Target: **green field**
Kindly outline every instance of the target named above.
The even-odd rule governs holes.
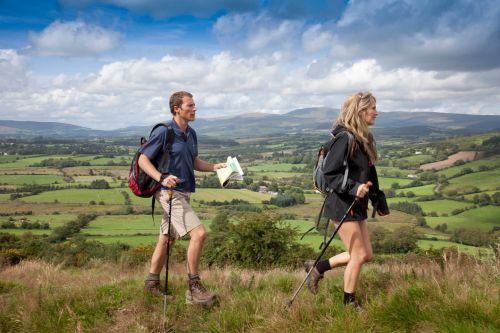
[[[211,200],[220,201],[230,201],[233,199],[245,200],[251,203],[260,203],[264,200],[270,200],[271,196],[267,194],[255,192],[245,189],[214,189],[198,188],[195,193],[192,194],[192,199],[199,201],[201,200],[208,201],[213,201]]]
[[[387,189],[392,187],[390,186],[394,183],[398,183],[398,184],[403,186],[408,184],[412,182],[414,180],[407,178],[396,178],[384,177],[380,177],[378,178],[379,182],[379,185],[380,189]]]
[[[398,159],[399,160],[404,160],[409,162],[413,165],[418,164],[423,164],[434,161],[432,155],[428,155],[422,154],[420,155],[416,155],[405,157]]]
[[[132,160],[132,156],[126,155],[128,156],[116,156],[112,158],[105,157],[95,158],[88,160],[90,162],[91,166],[107,166],[111,163],[117,164],[120,163],[125,163],[130,164],[131,160]]]
[[[307,174],[296,172],[280,172],[269,171],[265,172],[260,172],[253,176],[255,179],[262,180],[265,176],[268,179],[274,180],[287,178],[298,177],[302,178],[305,177],[312,179],[312,175],[311,174]]]
[[[302,169],[306,165],[304,164],[300,164],[280,163],[265,163],[267,164],[263,164],[247,167],[248,171],[259,172],[288,172],[292,171],[292,168],[298,168]]]
[[[128,188],[122,188],[118,189],[109,189],[105,190],[91,189],[68,189],[45,192],[36,195],[24,197],[19,199],[24,202],[42,202],[49,203],[57,201],[61,203],[78,203],[87,204],[92,200],[98,203],[102,201],[106,204],[124,204],[124,197],[121,193],[122,190],[130,194],[131,199],[133,195]]]
[[[455,209],[460,209],[473,206],[474,205],[470,203],[444,199],[442,200],[438,200],[419,202],[415,202],[420,206],[421,206],[425,213],[428,213],[433,211],[439,214],[446,213],[451,213]]]
[[[439,175],[443,175],[447,177],[450,177],[457,174],[462,170],[466,168],[470,168],[476,172],[478,171],[480,166],[494,167],[498,168],[500,165],[500,158],[497,157],[483,160],[479,160],[468,162],[463,165],[450,167],[436,172]]]
[[[157,235],[159,231],[159,226],[161,222],[161,216],[155,216],[155,222],[153,223],[152,217],[147,215],[114,215],[110,216],[100,216],[91,222],[88,227],[82,230],[82,233],[88,235],[102,235],[109,236],[124,235],[147,234],[152,234]]]
[[[377,166],[377,172],[380,177],[384,173],[391,176],[399,177],[403,177],[408,175],[409,174],[413,174],[418,170],[413,170],[403,169],[396,167]]]
[[[480,189],[484,191],[487,190],[494,190],[500,187],[500,168],[492,171],[477,172],[450,179],[449,182],[450,184],[443,188],[444,191],[456,190],[459,194],[463,192],[466,187],[470,188],[475,187]]]
[[[453,247],[458,249],[459,251],[474,255],[489,255],[493,254],[493,250],[485,248],[480,248],[472,246],[454,243],[452,242],[440,240],[418,240],[417,243],[418,247],[424,250],[435,249],[439,249]]]
[[[49,175],[27,174],[18,174],[16,175],[10,174],[8,175],[0,175],[0,184],[17,185],[31,185],[35,184],[39,185],[52,184],[66,184],[66,182],[62,176]]]
[[[86,161],[90,161],[94,156],[84,156],[62,155],[43,155],[41,156],[33,156],[20,158],[19,160],[10,163],[6,163],[1,165],[2,168],[25,167],[27,167],[41,162],[47,159],[55,159],[57,160],[70,158],[75,160]]]
[[[412,192],[417,196],[429,196],[434,194],[434,188],[437,186],[434,184],[430,184],[428,185],[424,185],[422,186],[399,189],[395,191],[396,195],[398,195],[402,192],[406,193],[410,191]]]
[[[479,193],[475,193],[464,195],[464,199],[467,200],[473,200],[475,196],[481,195],[482,194],[486,194],[490,196],[490,197],[494,195],[495,193],[500,192],[500,189],[496,189],[498,190],[486,191],[483,192],[483,191]]]
[[[7,221],[10,217],[16,221],[26,220],[28,222],[32,223],[36,222],[43,223],[49,223],[50,227],[53,228],[64,224],[65,223],[76,219],[76,215],[72,214],[44,215],[39,214],[35,215],[31,215],[9,216],[0,216],[0,222]]]
[[[427,224],[431,227],[434,227],[440,224],[446,223],[449,230],[460,228],[478,228],[484,231],[490,231],[495,226],[500,226],[500,206],[486,206],[470,210],[454,216],[438,217],[426,217]]]

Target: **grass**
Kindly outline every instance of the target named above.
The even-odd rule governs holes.
[[[437,186],[434,184],[430,184],[428,185],[424,185],[422,186],[399,189],[395,191],[396,195],[398,195],[402,192],[406,193],[410,191],[414,193],[416,196],[420,196],[433,195],[434,193],[434,188]]]
[[[0,184],[17,185],[29,185],[36,184],[40,185],[45,184],[66,184],[64,177],[60,176],[52,175],[45,175],[21,174],[15,175],[9,174],[11,175],[0,175]]]
[[[442,189],[446,192],[446,191],[455,190],[460,193],[463,193],[464,189],[468,187],[469,188],[475,187],[480,189],[484,191],[489,190],[494,190],[500,187],[500,168],[490,171],[476,172],[469,174],[464,175],[459,177],[450,179],[448,183],[451,183]]]
[[[425,213],[429,213],[433,211],[439,214],[449,214],[455,209],[465,208],[473,206],[473,204],[459,201],[444,199],[428,201],[424,201],[420,202],[416,201],[417,197],[410,198],[402,197],[397,197],[395,198],[390,198],[387,200],[389,204],[393,203],[402,202],[412,202],[418,204],[423,209]]]
[[[297,172],[283,172],[285,171],[279,172],[270,171],[266,171],[264,172],[260,172],[254,176],[252,176],[256,179],[263,179],[263,177],[267,177],[269,179],[279,179],[297,177],[311,177],[310,174],[306,174]]]
[[[394,183],[398,183],[400,185],[406,185],[412,182],[414,180],[407,178],[396,178],[384,177],[380,177],[378,178],[379,182],[379,187],[382,189],[387,189],[392,187],[390,186]]]
[[[304,164],[300,164],[280,163],[268,163],[264,164],[261,164],[254,166],[247,167],[248,171],[259,172],[288,172],[292,171],[292,168],[302,168],[306,165]]]
[[[480,166],[494,167],[498,167],[500,164],[500,158],[498,157],[492,157],[494,158],[483,160],[479,160],[468,162],[463,165],[450,167],[436,172],[439,175],[443,175],[447,177],[450,177],[457,174],[458,173],[463,169],[468,168],[470,168],[475,171],[478,171]]]
[[[478,255],[479,253],[489,255],[493,255],[493,250],[485,248],[480,248],[472,246],[460,244],[444,240],[418,240],[417,243],[419,248],[425,250],[434,249],[451,248],[449,247],[455,248],[461,252],[473,255]]]
[[[21,198],[20,200],[26,202],[37,202],[44,203],[57,201],[61,203],[80,203],[85,204],[91,201],[99,202],[102,201],[107,204],[124,204],[124,196],[120,193],[124,191],[128,193],[132,199],[133,195],[128,188],[121,188],[119,189],[109,189],[105,190],[91,189],[68,189],[45,192],[35,195]]]
[[[440,224],[446,223],[449,230],[452,230],[460,228],[478,228],[484,231],[490,231],[495,226],[499,226],[500,206],[484,206],[464,212],[458,215],[441,217],[426,217],[427,224],[431,227],[434,227]]]
[[[169,280],[169,289],[178,299],[166,307],[166,321],[163,321],[163,301],[141,293],[143,279],[147,270],[147,265],[136,268],[97,262],[84,269],[65,269],[42,262],[30,261],[0,270],[0,289],[2,306],[0,310],[0,331],[7,333],[22,332],[264,332],[460,332],[498,332],[500,328],[500,298],[499,261],[482,262],[455,255],[447,255],[436,261],[428,259],[411,260],[411,256],[402,261],[394,260],[381,264],[366,264],[362,272],[357,294],[363,305],[364,313],[358,313],[351,308],[345,308],[341,302],[343,269],[335,269],[326,273],[325,279],[321,281],[319,295],[313,296],[304,288],[290,308],[284,306],[304,277],[304,271],[281,269],[257,271],[228,268],[203,269],[200,273],[207,287],[218,295],[219,305],[209,309],[186,305],[184,301],[185,281],[185,266],[181,263],[173,263]]]

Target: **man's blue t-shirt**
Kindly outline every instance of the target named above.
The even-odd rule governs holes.
[[[189,125],[184,133],[173,120],[170,123],[174,131],[174,139],[170,156],[167,170],[158,170],[161,172],[167,172],[178,177],[180,181],[174,189],[181,192],[195,192],[194,160],[198,155],[198,150],[196,133]],[[146,155],[157,169],[163,154],[167,152],[166,144],[167,128],[164,126],[158,126],[151,134],[149,139],[140,150],[142,154]],[[166,189],[164,186],[162,189]]]

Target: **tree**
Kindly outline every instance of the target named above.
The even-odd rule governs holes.
[[[312,249],[297,243],[297,231],[282,221],[280,215],[272,214],[245,213],[237,216],[239,220],[233,223],[229,223],[226,232],[214,233],[207,241],[203,256],[209,264],[216,264],[223,265],[230,263],[233,265],[247,268],[262,269],[266,269],[273,267],[291,265],[295,266],[299,263],[303,262],[303,258],[311,257],[313,253]]]
[[[94,189],[108,189],[110,188],[109,184],[106,180],[102,179],[95,179],[97,180],[93,180],[89,186],[89,188]]]
[[[229,221],[228,214],[224,212],[217,214],[214,218],[211,223],[211,230],[214,232],[227,232],[227,231],[229,227]]]

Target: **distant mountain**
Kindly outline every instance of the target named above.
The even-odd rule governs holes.
[[[198,119],[191,125],[202,134],[219,137],[236,138],[286,134],[287,133],[307,132],[330,129],[338,114],[339,109],[325,108],[305,108],[292,111],[285,114],[271,114],[253,113],[230,117],[211,119]],[[381,112],[376,121],[375,132],[386,132],[389,128],[394,133],[413,135],[426,135],[434,131],[464,134],[500,130],[500,116],[494,115],[477,115],[425,112]],[[36,137],[34,136],[69,138],[116,137],[141,136],[149,133],[151,126],[133,126],[116,130],[102,131],[63,123],[23,121],[0,120],[0,137]]]

